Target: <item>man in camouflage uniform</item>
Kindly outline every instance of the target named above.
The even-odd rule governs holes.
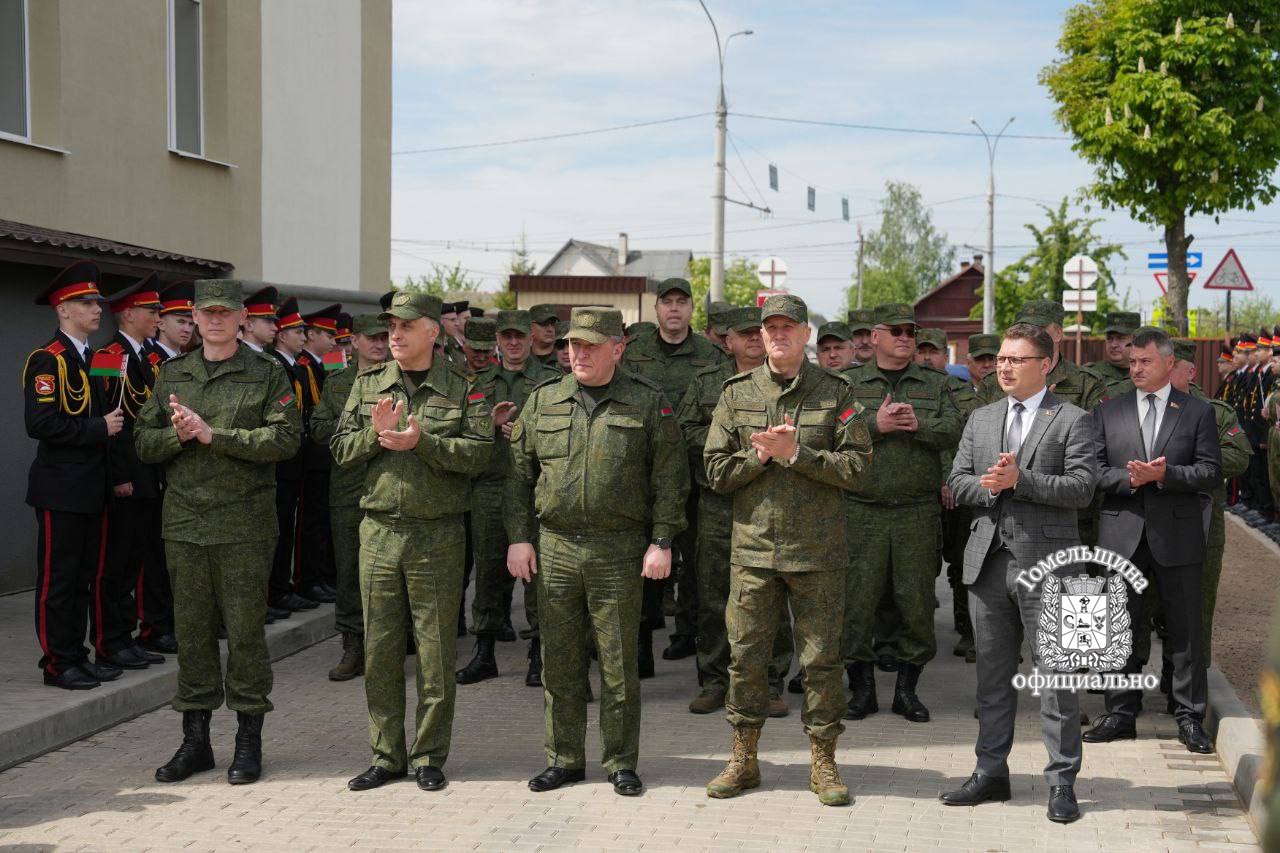
[[[670,404],[678,408],[693,377],[700,369],[719,364],[727,358],[722,350],[702,336],[693,333],[689,325],[693,310],[691,285],[684,278],[669,278],[658,284],[655,306],[658,322],[657,328],[641,332],[626,345],[623,367],[659,385]],[[694,493],[686,510],[688,526],[676,542],[678,561],[676,572],[676,626],[669,646],[663,653],[663,659],[676,660],[696,654],[697,601],[696,576],[697,497]],[[646,586],[645,622],[640,639],[642,678],[652,674],[649,634],[662,621],[658,606],[661,589],[657,583]]]
[[[525,310],[504,310],[488,322],[489,332],[495,334],[501,361],[476,375],[474,383],[503,425],[495,431],[494,451],[486,471],[473,481],[471,512],[475,557],[475,589],[471,615],[477,642],[473,659],[456,673],[458,684],[470,684],[498,676],[494,645],[499,632],[510,623],[510,601],[514,580],[505,567],[508,543],[503,520],[503,504],[506,475],[510,467],[509,437],[516,419],[534,387],[562,376],[559,372],[530,358],[531,315]],[[531,633],[527,686],[541,686],[541,653],[538,633],[536,585],[525,584],[525,614]],[[468,347],[488,345],[471,337],[481,320],[472,320],[467,327]]]
[[[725,341],[725,337],[727,332],[726,319],[736,311],[738,307],[730,303],[721,301],[711,302],[708,306],[704,336],[715,345],[729,354]]]
[[[510,434],[511,464],[503,510],[508,541],[508,571],[527,583],[537,576],[540,626],[544,650],[545,744],[548,767],[528,782],[532,791],[548,791],[585,778],[585,746],[588,691],[586,635],[594,635],[601,677],[600,722],[604,764],[616,794],[639,795],[644,788],[636,773],[641,708],[637,651],[643,579],[661,580],[670,573],[672,539],[682,529],[689,482],[687,459],[671,406],[657,386],[618,367],[624,347],[622,315],[616,308],[574,308],[569,322],[572,374],[541,384],[532,393]]]
[[[733,497],[732,562],[727,622],[731,653],[727,719],[733,729],[733,753],[726,768],[706,786],[709,798],[728,798],[761,784],[757,747],[768,704],[767,669],[779,625],[789,604],[797,643],[805,673],[802,718],[811,743],[810,788],[824,805],[847,805],[851,798],[835,763],[836,739],[843,729],[840,666],[840,615],[844,610],[846,549],[841,492],[866,486],[872,450],[868,427],[844,377],[808,363],[804,350],[810,334],[806,304],[793,294],[769,296],[761,310],[767,363],[727,380],[708,431],[704,453],[707,479],[713,490]]]
[[[240,281],[206,280],[195,283],[194,318],[204,342],[200,349],[164,362],[151,396],[135,418],[134,435],[138,458],[144,463],[163,464],[167,485],[163,508],[163,533],[173,590],[179,671],[173,708],[183,714],[183,742],[170,761],[155,772],[157,782],[175,782],[215,766],[208,732],[212,712],[225,701],[238,717],[235,752],[227,777],[232,784],[254,783],[261,774],[261,730],[273,679],[264,630],[267,584],[276,534],[274,463],[291,457],[300,445],[302,426],[291,383],[279,366],[236,340],[245,315]],[[225,625],[229,648],[224,687],[217,636],[219,625]]]
[[[1265,740],[1265,761],[1260,780],[1265,806],[1265,823],[1262,836],[1262,848],[1267,851],[1280,850],[1280,605],[1274,608],[1266,663],[1260,678],[1259,698],[1263,719],[1263,729]]]
[[[559,320],[555,305],[543,303],[532,306],[529,310],[531,321],[531,358],[545,366],[558,369],[555,347],[556,331]]]
[[[839,372],[849,366],[853,360],[852,333],[845,323],[836,321],[825,323],[819,327],[817,335],[817,360],[819,365],[827,369]]]
[[[846,323],[850,330],[853,349],[853,366],[864,364],[874,360],[874,352],[871,342],[871,334],[875,324],[874,319],[874,312],[870,309],[854,309],[848,311]]]
[[[1054,364],[1047,378],[1048,386],[1056,396],[1089,412],[1105,395],[1105,385],[1099,380],[1062,356],[1062,332],[1063,308],[1060,303],[1050,300],[1031,300],[1023,305],[1016,318],[1017,323],[1025,322],[1044,328],[1054,342]],[[978,396],[983,405],[1005,398],[994,372],[984,378],[978,388]]]
[[[1091,362],[1080,369],[1090,374],[1103,383],[1106,397],[1115,396],[1110,390],[1110,386],[1129,382],[1129,354],[1132,347],[1133,334],[1141,325],[1141,318],[1138,313],[1117,311],[1106,314],[1104,330],[1105,339],[1103,360]]]
[[[873,337],[876,360],[846,373],[858,402],[864,407],[875,451],[865,489],[846,496],[848,530],[858,541],[849,553],[848,597],[857,596],[860,605],[847,608],[845,616],[844,655],[852,690],[846,717],[858,720],[878,710],[874,678],[875,607],[886,589],[892,589],[900,620],[894,642],[899,663],[892,710],[915,722],[927,722],[931,715],[915,693],[919,675],[936,652],[933,615],[941,536],[939,496],[947,472],[943,472],[942,453],[956,448],[964,419],[945,375],[913,364],[917,327],[911,306],[894,303],[877,306]]]
[[[1271,393],[1264,403],[1263,416],[1269,427],[1268,431],[1267,448],[1268,467],[1274,504],[1280,507],[1280,384]],[[1280,543],[1280,532],[1267,532],[1271,539]],[[1224,471],[1227,466],[1226,460],[1224,456]]]
[[[331,681],[344,681],[364,674],[364,631],[359,572],[360,526],[363,514],[359,506],[365,483],[365,465],[332,465],[329,491],[330,515],[336,572],[335,627],[343,637],[343,654],[341,660],[327,675]],[[328,445],[336,431],[337,424],[359,372],[383,364],[388,355],[388,336],[386,323],[376,314],[355,316],[352,320],[352,344],[355,360],[342,371],[329,377],[321,394],[320,404],[313,411],[310,424],[312,440]]]
[[[557,370],[561,373],[567,373],[571,371],[567,334],[568,330],[568,321],[557,321],[555,334],[556,338],[554,346],[555,363],[547,366]]]
[[[967,365],[970,374],[971,386],[976,391],[984,379],[995,370],[995,359],[1001,343],[1000,335],[982,333],[968,336],[968,348]]]
[[[432,294],[397,292],[381,318],[388,323],[392,360],[358,374],[330,444],[338,465],[366,465],[360,534],[360,584],[365,623],[365,682],[373,766],[347,783],[351,790],[370,790],[414,770],[419,789],[436,791],[447,784],[441,768],[449,755],[456,685],[453,669],[465,547],[463,514],[469,509],[470,479],[486,470],[492,452],[494,426],[486,399],[461,370],[436,355],[432,347],[440,331],[440,300]],[[414,742],[407,750],[404,737],[406,632],[411,623],[417,651],[417,694]]]
[[[497,337],[495,319],[482,317],[470,319],[467,323],[462,345],[464,356],[464,370],[474,377],[488,370],[495,365],[495,354],[497,347]]]
[[[697,662],[701,691],[689,704],[690,712],[704,715],[723,707],[729,687],[728,669],[730,653],[725,617],[730,585],[730,546],[733,516],[733,498],[713,491],[708,484],[703,456],[707,432],[724,383],[737,374],[750,371],[763,364],[765,356],[760,327],[760,308],[737,308],[725,317],[725,344],[733,360],[701,369],[694,377],[676,414],[689,456],[691,474],[699,490],[698,512],[700,521],[697,538],[698,579],[698,647]],[[770,696],[767,712],[770,717],[784,717],[790,712],[782,694],[782,683],[790,667],[792,650],[790,613],[784,609],[768,670]]]

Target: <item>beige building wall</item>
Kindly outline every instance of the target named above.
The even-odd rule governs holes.
[[[387,290],[390,278],[391,182],[392,83],[392,0],[362,0],[360,4],[362,41],[361,50],[361,106],[362,112],[360,276],[358,287],[381,294]]]
[[[586,306],[599,306],[617,308],[622,312],[624,324],[642,321],[656,321],[656,313],[654,307],[655,299],[652,293],[551,292],[523,291],[517,294],[517,308],[526,310],[535,305],[546,303],[573,307]]]
[[[242,0],[204,0],[204,80],[206,156],[222,163],[176,155],[168,150],[167,4],[160,0],[39,0],[29,3],[31,129],[32,145],[0,139],[0,217],[179,253],[233,262],[242,276],[261,277],[262,260],[260,191],[261,89],[259,82],[261,48],[259,3]]]

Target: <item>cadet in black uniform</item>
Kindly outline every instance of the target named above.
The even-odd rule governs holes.
[[[303,317],[306,325],[304,350],[297,359],[298,377],[302,385],[304,435],[302,444],[303,470],[302,499],[298,518],[301,573],[297,579],[296,592],[303,597],[317,602],[332,603],[336,601],[336,571],[332,550],[332,537],[329,519],[329,483],[332,458],[327,443],[314,442],[310,437],[310,419],[312,411],[319,404],[326,374],[323,358],[335,350],[338,320],[343,308],[340,304],[333,304]]]

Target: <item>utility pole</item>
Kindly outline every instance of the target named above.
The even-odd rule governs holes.
[[[969,120],[981,133],[986,143],[989,157],[989,168],[986,197],[987,203],[987,244],[983,267],[984,284],[983,315],[983,332],[988,334],[995,333],[994,252],[994,215],[995,199],[994,166],[996,148],[1000,139],[1015,118],[1011,116],[993,140],[974,118]]]
[[[856,225],[858,247],[856,269],[856,309],[863,309],[863,270],[864,242],[862,224],[860,220]]]
[[[772,212],[767,207],[761,208],[749,202],[739,202],[725,197],[726,169],[727,107],[724,83],[724,64],[729,44],[734,37],[741,35],[749,36],[753,34],[753,30],[745,30],[732,33],[721,43],[715,22],[703,0],[699,0],[715,34],[719,74],[719,83],[715,127],[713,197],[713,238],[710,269],[710,300],[724,301],[724,222],[726,200],[768,213]]]

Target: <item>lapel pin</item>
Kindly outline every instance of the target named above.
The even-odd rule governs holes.
[[[1175,409],[1180,408],[1180,404],[1179,404],[1175,402],[1170,402],[1169,405],[1170,407]]]

